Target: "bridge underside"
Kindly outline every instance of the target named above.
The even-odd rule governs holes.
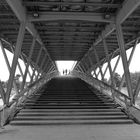
[[[37,1],[33,0],[0,0],[0,45],[9,73],[9,78],[6,89],[3,86],[2,82],[0,82],[0,93],[3,104],[1,111],[1,116],[0,118],[2,127],[8,120],[12,120],[15,114],[24,104],[27,99],[42,88],[44,84],[53,78],[59,76],[59,73],[55,61],[60,60],[72,60],[77,61],[77,63],[70,75],[81,79],[108,96],[121,105],[129,116],[134,117],[138,122],[140,119],[140,113],[138,109],[139,107],[137,103],[139,98],[138,98],[140,87],[140,79],[139,77],[134,88],[132,84],[131,76],[129,67],[135,51],[136,47],[139,42],[140,24],[140,0],[46,0],[48,1],[42,0]],[[115,79],[116,69],[121,59],[123,72],[119,86],[116,84]],[[22,82],[20,87],[17,86],[15,77],[17,68],[19,69],[22,78]],[[9,61],[5,50],[8,50],[14,54],[13,56],[12,65]],[[10,98],[14,88],[16,95],[12,101]],[[25,69],[23,70],[19,62],[21,59],[25,65]],[[131,48],[131,52],[128,58],[127,51]],[[27,82],[27,77],[29,75],[31,81]],[[114,58],[116,60],[115,64],[111,65]],[[127,92],[123,93],[122,91],[123,86]],[[109,76],[106,80],[106,74],[108,70]],[[33,69],[31,74],[29,68]]]

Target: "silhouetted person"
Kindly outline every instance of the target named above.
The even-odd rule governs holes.
[[[67,74],[67,68],[66,70],[66,76]]]

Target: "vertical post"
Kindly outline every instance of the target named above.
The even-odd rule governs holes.
[[[14,78],[17,64],[18,60],[20,54],[23,41],[24,37],[26,23],[25,22],[21,22],[20,25],[20,27],[17,39],[15,51],[13,59],[12,66],[10,72],[10,74],[7,88],[6,97],[6,103],[8,106],[9,102],[10,94],[11,92]]]
[[[29,65],[31,61],[31,59],[33,52],[34,46],[35,48],[36,37],[34,37],[32,43],[30,50],[29,55],[27,62],[27,64],[25,70],[22,84],[21,88],[21,92],[23,90],[26,82],[27,72],[28,74]]]
[[[133,96],[131,84],[131,81],[129,69],[127,59],[125,48],[125,46],[123,34],[121,25],[118,23],[116,23],[116,30],[117,38],[120,50],[120,54],[122,58],[122,60],[124,71],[125,76],[126,80],[126,83],[128,91],[129,96],[131,99],[131,105],[133,102]]]
[[[99,70],[101,74],[102,81],[104,81],[104,77],[103,74],[100,63],[98,54],[97,53],[96,48],[94,46],[94,51],[95,57],[99,67]]]

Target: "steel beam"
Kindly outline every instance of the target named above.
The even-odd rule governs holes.
[[[96,60],[98,64],[99,69],[101,76],[102,81],[104,81],[104,77],[103,74],[100,63],[99,57],[97,53],[95,46],[94,48],[94,52]]]
[[[136,40],[134,47],[133,47],[130,55],[128,61],[128,68],[130,65],[134,54],[138,41],[139,40]],[[125,75],[123,73],[121,83],[119,87],[119,91],[121,89],[125,81]]]
[[[30,50],[29,55],[27,62],[27,64],[25,70],[23,79],[21,87],[21,92],[23,90],[26,82],[26,79],[29,67],[32,55],[33,55],[33,51],[35,46],[36,40],[36,38],[34,36]]]
[[[27,20],[26,10],[24,6],[23,6],[21,1],[19,0],[6,0],[6,1],[9,5],[15,14],[17,18],[18,18],[20,22],[25,22],[26,20],[26,29],[31,33],[33,37],[36,37],[36,39],[39,43],[40,44],[41,44],[46,51],[47,53],[48,54],[48,53],[44,45],[43,44],[43,43],[37,31],[34,26],[31,22]],[[49,54],[48,56],[50,57],[50,60],[51,58]]]
[[[113,21],[117,21],[115,22],[120,24],[124,22],[134,11],[140,4],[140,0],[128,0],[124,2],[122,7],[119,11],[117,15],[115,20]],[[115,23],[111,23],[105,27],[105,31],[104,29],[101,34],[93,44],[94,45],[90,47],[94,47],[98,45],[102,40],[102,38],[105,38],[113,32],[116,28],[116,27]],[[89,49],[89,51],[92,51],[92,49]]]
[[[40,13],[39,17],[35,18],[34,17],[30,15],[29,14],[28,19],[30,22],[45,21],[61,20],[80,20],[87,21],[98,22],[102,22],[107,23],[114,22],[114,18],[109,19],[105,19],[102,14],[87,13],[85,12],[86,13],[80,12],[72,12],[74,13],[68,12],[49,12],[41,14]]]
[[[19,69],[19,70],[22,77],[23,80],[23,75],[24,77],[22,69],[20,65],[19,60],[17,64]],[[10,44],[10,47],[12,51],[13,55],[14,54],[14,50],[12,46]]]
[[[6,103],[8,106],[9,102],[10,94],[11,92],[14,78],[17,64],[18,60],[20,54],[23,41],[25,32],[25,27],[26,23],[25,22],[21,22],[20,25],[20,27],[17,40],[16,45],[15,51],[12,64],[10,72],[9,81],[8,82],[6,94]]]
[[[117,67],[120,60],[121,56],[119,55],[115,65],[113,71],[113,75],[115,72]]]
[[[131,103],[133,103],[133,94],[132,90],[131,81],[130,75],[129,68],[128,64],[127,59],[125,48],[124,38],[123,35],[122,28],[120,24],[116,24],[116,31],[118,43],[120,49],[120,53],[122,60],[124,72],[126,80],[126,83],[128,91],[129,96],[131,99]]]
[[[9,5],[15,14],[17,18],[18,18],[20,22],[25,22],[27,18],[26,17],[26,10],[23,6],[20,0],[6,0]],[[30,22],[26,22],[26,29],[34,36],[36,36],[37,32],[35,28],[34,29],[34,25]],[[39,36],[37,36],[37,38],[38,42],[42,44],[42,42]]]
[[[54,6],[55,5],[64,6],[68,5],[73,6],[77,5],[84,6],[92,6],[99,7],[114,8],[120,8],[121,5],[120,4],[108,3],[93,2],[77,2],[63,1],[64,2],[60,1],[61,2],[57,1],[39,1],[35,2],[29,1],[23,1],[23,5],[28,6],[35,6],[48,7],[48,5]]]
[[[113,87],[114,89],[115,85],[113,75],[113,74],[112,70],[109,56],[108,49],[106,42],[105,38],[104,40],[103,38],[103,43],[104,49],[106,56],[108,64],[110,74],[111,80],[111,84]]]
[[[27,59],[25,60],[22,54],[20,55],[24,63],[25,67],[25,70],[27,66],[26,61],[29,61]],[[29,76],[31,79],[31,74],[29,70],[28,71]]]
[[[11,69],[9,61],[5,50],[1,41],[0,40],[0,44],[2,52],[4,56],[5,61],[8,69],[10,75],[10,73]],[[13,80],[13,85],[16,92],[17,95],[18,93],[18,88],[17,88],[15,80]]]
[[[133,98],[134,96],[134,104],[139,94],[140,90],[140,77],[137,83],[136,88],[135,87]]]
[[[0,94],[4,104],[6,103],[6,102],[5,98],[6,94],[3,87],[1,80],[0,83]]]

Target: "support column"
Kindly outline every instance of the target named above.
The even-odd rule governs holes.
[[[31,59],[33,52],[35,46],[36,38],[33,38],[32,44],[30,49],[29,56],[27,62],[27,64],[25,70],[22,84],[21,88],[21,92],[23,90],[26,82],[26,79],[29,67]]]
[[[15,51],[12,64],[11,68],[10,73],[8,84],[6,94],[6,103],[8,106],[9,102],[10,94],[12,89],[13,83],[14,78],[17,64],[18,60],[21,50],[21,49],[23,42],[25,32],[25,28],[26,24],[25,22],[21,22],[20,25],[20,27],[17,39]]]
[[[124,70],[124,74],[126,79],[126,83],[128,91],[129,96],[131,99],[131,105],[133,102],[133,96],[131,84],[131,80],[130,75],[129,68],[128,64],[127,59],[125,48],[125,46],[123,34],[121,25],[118,23],[116,25],[116,30],[117,38],[120,50],[120,54],[122,58],[122,61]]]
[[[104,81],[104,78],[102,70],[100,64],[99,57],[97,53],[96,48],[94,46],[94,51],[95,57],[99,67],[99,70],[101,74],[102,81]]]

